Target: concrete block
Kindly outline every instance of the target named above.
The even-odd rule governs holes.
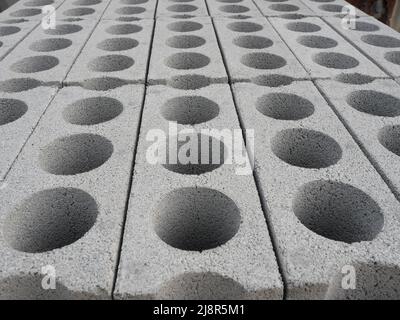
[[[20,152],[26,141],[33,131],[43,113],[46,109],[57,90],[56,88],[46,87],[40,87],[40,83],[33,80],[25,79],[14,79],[0,82],[0,141],[1,148],[0,167],[0,180],[4,180],[6,175]]]
[[[39,21],[31,21],[25,20],[14,19],[10,20],[0,21],[0,61],[15,48],[15,46],[19,43],[38,25]]]
[[[107,77],[121,80],[127,83],[144,83],[145,81],[149,56],[151,39],[153,30],[154,20],[140,20],[133,23],[127,22],[119,22],[111,20],[102,20],[98,25],[73,66],[67,77],[66,82],[70,84],[82,83],[86,80],[93,78],[103,78]]]
[[[368,16],[367,14],[345,1],[343,0],[336,0],[327,2],[326,0],[301,0],[304,4],[310,8],[317,16],[338,16],[342,17],[351,14],[355,16]]]
[[[262,17],[262,14],[252,0],[229,1],[219,0],[206,0],[206,2],[210,12],[210,15],[214,17],[243,18],[258,17]]]
[[[198,0],[184,1],[164,0],[158,2],[157,13],[158,17],[162,16],[179,17],[192,17],[199,16],[197,17],[205,16],[209,16],[205,0]]]
[[[299,20],[291,21],[279,18],[269,18],[272,24],[306,69],[310,74],[312,78],[332,78],[340,74],[358,73],[374,77],[388,77],[385,73],[343,38],[321,19],[317,17],[307,17]]]
[[[159,18],[156,23],[149,72],[149,84],[160,84],[173,77],[177,76],[193,74],[207,77],[213,82],[227,82],[227,76],[211,19],[208,17],[199,17],[179,20],[165,17],[166,18]]]
[[[105,12],[102,19],[116,20],[125,22],[136,21],[142,19],[154,19],[156,11],[158,0],[112,0],[109,6]]]
[[[264,16],[276,16],[286,18],[293,18],[305,16],[312,16],[316,14],[300,0],[290,0],[290,2],[283,1],[253,0],[260,9]]]
[[[326,17],[325,20],[337,31],[344,37],[348,39],[352,43],[362,52],[382,68],[389,74],[394,77],[400,77],[400,33],[377,20],[369,17],[364,17],[357,19],[354,23],[354,29],[344,29],[340,18],[330,17]]]
[[[57,8],[64,3],[65,0],[20,0],[14,4],[7,9],[0,13],[0,19],[3,20],[11,19],[26,20],[34,20],[39,21],[43,19],[45,15],[42,12],[42,7],[50,5]],[[83,0],[76,0],[81,1]]]
[[[304,79],[309,77],[307,73],[286,45],[275,31],[270,23],[264,18],[253,18],[240,21],[234,21],[231,19],[214,19],[217,34],[231,81],[248,81],[258,76],[275,75],[292,77]]]
[[[231,149],[232,143],[229,138],[218,136],[224,130],[238,134],[235,146],[244,148],[242,135],[229,86],[225,84],[216,84],[193,90],[182,90],[159,86],[148,87],[143,115],[134,175],[116,287],[115,296],[120,299],[282,299],[283,291],[281,280],[251,171],[246,175],[238,175],[237,171],[241,166],[240,161],[233,160],[227,153],[244,151],[244,160],[248,160],[245,150]],[[189,148],[189,152],[198,158],[187,165],[179,161],[175,164],[170,160],[153,163],[146,154],[154,143],[148,138],[154,131],[164,133],[169,141],[174,140],[174,133],[170,129],[171,121],[176,121],[178,128],[175,134],[185,140],[183,130],[202,141],[208,140],[209,145],[196,150],[197,144]],[[206,163],[221,151],[216,162]],[[207,129],[218,130],[205,135]],[[174,153],[172,146],[168,151]]]
[[[267,211],[267,221],[272,227],[275,246],[282,270],[288,299],[332,299],[399,298],[399,260],[398,252],[400,243],[398,235],[400,224],[398,216],[400,205],[384,182],[313,84],[308,81],[300,81],[279,87],[262,87],[248,83],[237,83],[232,86],[242,124],[247,128],[254,128],[255,144],[254,154],[255,162],[255,174]],[[356,276],[356,286],[354,290],[345,290],[341,283],[351,279],[344,277],[350,273]],[[341,96],[344,92],[330,88]]]
[[[43,84],[60,85],[65,78],[73,63],[85,44],[96,24],[94,20],[83,20],[71,22],[62,21],[58,24],[56,29],[43,30],[40,25],[22,42],[16,47],[12,55],[9,55],[0,62],[0,68],[2,71],[0,74],[0,81],[18,78],[30,78],[45,83]]]
[[[143,86],[129,85],[105,92],[91,91],[76,87],[70,87],[62,89],[44,115],[34,133],[30,138],[7,177],[6,186],[0,194],[1,207],[0,222],[1,237],[0,242],[0,299],[40,299],[111,298],[114,275],[117,265],[117,259],[134,152],[137,129],[143,96]],[[44,271],[47,276],[56,276],[56,290],[44,290],[41,285]]]
[[[98,21],[103,15],[106,9],[112,1],[110,0],[79,0],[75,1],[66,1],[56,10],[57,19],[88,19]]]
[[[397,146],[400,138],[399,132],[400,124],[400,86],[392,80],[376,80],[371,82],[354,84],[348,83],[341,83],[337,81],[318,81],[317,83],[333,106],[333,107],[346,125],[366,152],[373,164],[382,175],[392,189],[400,201],[400,154]]]

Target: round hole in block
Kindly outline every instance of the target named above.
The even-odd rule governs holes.
[[[105,55],[107,56],[102,56],[95,58],[88,63],[88,67],[91,71],[100,72],[114,72],[124,70],[129,68],[134,65],[134,60],[128,56],[122,55]]]
[[[63,110],[63,116],[64,120],[72,124],[81,125],[94,125],[106,122],[111,120],[115,118],[121,114],[123,110],[123,105],[117,100],[113,98],[105,97],[90,97],[92,98],[87,98],[76,101],[68,106]]]
[[[192,12],[198,10],[198,7],[193,5],[181,4],[175,4],[177,5],[172,5],[167,7],[167,10],[173,12]]]
[[[157,208],[153,219],[155,232],[164,242],[171,246],[182,250],[197,251],[202,251],[215,248],[224,244],[234,237],[238,231],[240,226],[241,220],[240,212],[234,201],[222,193],[216,190],[207,188],[180,188],[169,193],[161,200]]]
[[[59,64],[59,60],[55,57],[42,55],[44,56],[36,56],[24,58],[14,63],[10,68],[12,71],[20,73],[33,73],[45,71],[53,68]]]
[[[120,51],[129,50],[138,46],[139,45],[138,41],[135,40],[130,38],[123,38],[119,37],[119,38],[106,39],[101,42],[97,45],[98,48],[107,51]]]
[[[366,84],[371,82],[375,79],[373,77],[366,75],[358,73],[342,73],[344,74],[340,74],[334,77],[335,80],[343,83],[356,84]]]
[[[355,30],[365,32],[369,32],[378,31],[379,29],[380,28],[376,25],[371,23],[360,21],[356,21],[355,24],[355,28],[351,30]]]
[[[82,87],[89,90],[98,91],[105,91],[117,88],[127,84],[126,82],[118,78],[106,77],[100,77],[102,78],[97,78],[87,79],[82,82]]]
[[[258,69],[277,69],[282,67],[286,65],[286,60],[280,56],[274,54],[263,52],[256,52],[254,53],[249,53],[242,56],[241,60],[240,60],[242,64],[251,68]]]
[[[390,36],[373,34],[369,34],[367,35],[363,35],[361,38],[362,41],[368,44],[379,47],[391,48],[395,48],[400,47],[400,39],[395,38]]]
[[[82,26],[77,25],[73,24],[58,24],[55,29],[47,29],[43,32],[49,35],[61,35],[72,34],[80,31],[83,29]]]
[[[207,86],[211,84],[211,82],[210,78],[200,75],[191,74],[187,75],[183,75],[175,76],[171,78],[167,81],[167,85],[171,87],[176,89],[187,90],[194,90],[202,88]]]
[[[311,23],[298,21],[299,22],[291,22],[287,24],[286,25],[287,29],[291,31],[298,32],[308,33],[317,32],[321,30],[321,27],[315,24]]]
[[[308,183],[302,186],[297,193],[293,202],[293,209],[294,213],[303,225],[315,233],[321,236],[332,240],[350,243],[373,240],[381,231],[384,224],[384,218],[379,206],[369,195],[359,189],[348,184],[332,181],[321,180]]]
[[[54,3],[54,0],[32,0],[24,3],[25,6],[30,7],[43,6],[50,5]]]
[[[25,102],[15,99],[0,98],[0,126],[11,123],[17,120],[23,116],[28,110],[28,107]]]
[[[222,5],[224,6],[220,6],[219,9],[220,10],[227,13],[232,13],[237,14],[244,13],[250,11],[250,10],[248,7],[240,5]]]
[[[89,6],[96,5],[102,3],[102,0],[77,0],[73,2],[73,5],[82,6]]]
[[[166,42],[167,45],[173,48],[186,49],[199,47],[205,44],[206,40],[203,38],[198,36],[192,35],[176,35],[178,36],[173,36],[167,39]]]
[[[290,4],[286,4],[276,3],[278,4],[273,4],[269,6],[269,8],[276,11],[285,12],[291,12],[298,11],[299,9],[299,7],[295,5]]]
[[[240,36],[235,38],[233,41],[234,44],[240,47],[250,49],[262,49],[270,47],[273,45],[273,41],[265,37],[258,36],[244,35],[245,36]]]
[[[239,3],[243,1],[244,0],[217,0],[218,2],[225,3]]]
[[[31,44],[29,48],[34,51],[41,52],[49,52],[53,51],[62,50],[71,46],[72,45],[72,41],[68,39],[60,38],[52,38],[50,39],[45,39],[39,40]]]
[[[10,12],[10,16],[15,17],[28,17],[37,15],[41,14],[42,11],[39,9],[32,8],[30,9],[22,9],[15,11],[11,13]]]
[[[0,49],[3,45],[3,44],[0,40]]]
[[[263,26],[259,24],[251,22],[239,21],[241,22],[233,22],[228,24],[227,27],[229,29],[236,32],[242,32],[247,33],[259,31],[263,29]]]
[[[341,13],[344,7],[345,6],[334,4],[322,4],[324,5],[320,5],[319,8],[324,11],[330,12]]]
[[[379,142],[388,150],[398,156],[400,156],[400,128],[399,124],[394,126],[388,126],[384,127],[379,131],[378,138]]]
[[[279,132],[271,139],[271,148],[275,155],[283,161],[291,165],[299,167],[320,169],[321,168],[325,168],[335,164],[341,159],[342,153],[341,147],[339,145],[335,140],[327,135],[317,131],[300,128],[294,129],[286,129]]]
[[[95,13],[95,10],[92,8],[74,8],[65,11],[62,13],[66,16],[69,16],[76,17],[88,15]]]
[[[322,52],[315,54],[312,58],[314,62],[318,64],[327,68],[340,69],[349,69],[357,67],[359,65],[359,61],[351,56],[340,53],[334,52]]]
[[[165,59],[165,63],[168,67],[176,69],[183,70],[197,69],[202,68],[206,66],[210,63],[210,58],[202,54],[193,52],[185,52],[183,53],[176,53],[170,56]]]
[[[347,97],[346,101],[350,106],[357,110],[361,112],[366,113],[377,116],[391,117],[395,117],[400,115],[400,99],[393,96],[385,93],[372,90],[359,90],[351,92]]]
[[[120,3],[127,5],[134,5],[143,4],[148,2],[148,0],[120,0]]]
[[[385,53],[384,58],[388,61],[394,64],[400,65],[400,51],[393,51]]]
[[[11,26],[1,26],[0,29],[0,36],[6,36],[11,35],[17,33],[21,30],[19,27]]]
[[[28,20],[21,18],[19,19],[9,19],[0,21],[0,23],[5,24],[17,24],[27,22]]]
[[[170,31],[179,32],[191,32],[199,30],[203,28],[203,25],[200,23],[192,21],[177,21],[179,22],[174,22],[167,25],[167,27]]]
[[[29,90],[40,86],[41,84],[38,80],[27,78],[14,78],[16,79],[11,79],[3,81],[0,82],[0,91],[5,92],[20,92]]]
[[[294,80],[294,78],[288,76],[276,74],[273,74],[269,75],[261,75],[256,77],[252,79],[252,83],[262,86],[275,87],[290,85]]]
[[[304,35],[297,38],[297,42],[303,45],[304,46],[312,48],[317,48],[321,49],[330,48],[336,47],[338,44],[336,40],[326,37],[322,36],[310,35]]]
[[[126,15],[131,15],[140,14],[146,11],[146,9],[142,7],[121,7],[123,8],[119,8],[115,11],[117,14]]]
[[[256,102],[256,109],[261,113],[269,117],[279,120],[298,120],[306,118],[312,115],[314,111],[314,107],[312,103],[308,100],[299,96],[294,94],[284,93],[269,93],[258,98]]]
[[[336,0],[309,0],[314,2],[325,3],[333,2]]]
[[[117,24],[119,25],[114,25],[107,28],[106,31],[108,33],[114,35],[123,35],[136,33],[141,31],[142,29],[142,27],[138,25],[134,24]]]
[[[111,156],[113,152],[113,146],[111,142],[105,138],[101,136],[93,134],[77,134],[69,136],[63,137],[57,139],[42,149],[39,158],[39,164],[42,169],[52,174],[59,175],[73,175],[88,172],[97,168],[104,164]]]
[[[69,245],[81,239],[92,227],[96,221],[98,213],[98,208],[94,199],[87,193],[79,189],[71,188],[55,188],[41,191],[34,194],[15,207],[11,213],[6,216],[3,228],[3,234],[6,241],[10,246],[16,250],[29,253],[37,253],[49,251]]]
[[[287,14],[283,14],[279,15],[279,18],[290,20],[295,20],[302,19],[306,17],[305,15],[297,13],[285,13]]]

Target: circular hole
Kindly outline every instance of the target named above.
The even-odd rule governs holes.
[[[143,4],[148,2],[148,0],[120,0],[120,3],[128,5],[134,5]]]
[[[202,88],[207,86],[211,84],[210,78],[200,75],[178,75],[180,76],[175,76],[171,78],[171,79],[167,81],[167,85],[176,89],[187,90],[194,90]]]
[[[225,3],[239,3],[243,1],[244,0],[217,0],[218,2]]]
[[[188,125],[187,124],[193,125],[209,121],[218,116],[219,112],[218,104],[206,98],[199,96],[182,96],[170,99],[163,104],[161,111],[162,116],[169,121],[174,121],[180,124]]]
[[[358,91],[352,92],[347,96],[346,101],[350,106],[359,111],[373,115],[380,116],[391,117],[395,117],[400,115],[400,100],[395,97],[381,92],[369,90],[360,90]]]
[[[252,49],[261,49],[270,47],[273,45],[273,41],[265,37],[257,36],[253,36],[248,35],[244,36],[240,36],[234,39],[233,42],[236,45],[243,48]]]
[[[316,63],[327,68],[342,69],[348,69],[353,68],[358,66],[359,64],[358,60],[350,56],[344,54],[332,52],[322,52],[315,54],[312,59]]]
[[[223,142],[216,138],[203,134],[183,134],[179,136],[171,136],[166,142],[166,150],[161,150],[166,156],[166,162],[162,163],[163,167],[170,171],[182,174],[191,175],[198,175],[215,170],[223,164],[227,155],[226,148]],[[175,149],[169,150],[168,146],[175,145]],[[171,153],[176,153],[172,159],[171,157]]]
[[[306,17],[305,15],[297,13],[289,13],[285,14],[282,14],[278,17],[284,19],[293,20],[302,19]]]
[[[0,49],[3,45],[3,44],[0,40]]]
[[[5,92],[17,92],[26,91],[40,86],[41,84],[40,82],[34,79],[24,78],[19,78],[17,79],[13,79],[7,80],[0,82],[0,91]]]
[[[54,3],[54,1],[52,0],[33,0],[31,1],[25,2],[24,5],[29,7],[42,6],[50,5]]]
[[[300,36],[296,41],[304,46],[312,48],[318,48],[322,49],[327,48],[332,48],[337,46],[338,44],[335,40],[327,37],[311,35],[303,35],[305,36]]]
[[[298,11],[299,9],[299,7],[295,5],[287,4],[283,4],[277,3],[279,4],[273,4],[269,6],[269,8],[276,11],[285,12],[291,12]]]
[[[136,40],[129,38],[115,38],[111,39],[108,39],[104,40],[97,45],[98,48],[107,51],[119,51],[128,50],[134,48],[139,44]]]
[[[117,100],[112,98],[104,97],[93,97],[79,100],[73,103],[64,109],[63,114],[63,118],[68,122],[72,124],[81,125],[94,125],[112,120],[122,113],[123,109],[123,105]]]
[[[155,212],[154,220],[154,228],[157,235],[166,243],[171,246],[182,250],[201,251],[215,248],[224,244],[234,237],[238,231],[240,226],[241,220],[240,212],[233,200],[228,197],[219,191],[207,188],[180,188],[169,193],[161,200],[159,205]]]
[[[205,44],[205,39],[201,37],[192,35],[178,35],[180,36],[175,36],[171,37],[166,40],[166,44],[171,47],[176,48],[184,49],[193,48],[199,47]]]
[[[10,16],[15,17],[27,17],[34,16],[40,14],[41,14],[42,11],[39,9],[21,9],[16,11],[15,11],[10,14]]]
[[[274,87],[285,86],[291,84],[294,80],[294,79],[288,76],[276,74],[271,74],[273,75],[261,75],[256,77],[252,79],[252,82],[258,85],[263,86]]]
[[[319,8],[325,11],[330,12],[335,12],[340,13],[344,7],[342,5],[330,4],[322,4],[324,5],[320,5]]]
[[[244,55],[241,59],[241,63],[251,68],[258,69],[277,69],[282,67],[286,65],[286,60],[283,58],[277,55],[263,52],[259,52],[255,53],[249,53]]]
[[[177,22],[174,22],[167,25],[167,28],[172,31],[179,32],[189,32],[196,31],[202,29],[203,25],[199,23],[191,21],[181,21]]]
[[[92,14],[96,11],[95,10],[91,8],[74,8],[72,9],[67,10],[62,13],[66,16],[82,16]]]
[[[332,240],[350,243],[373,240],[379,233],[382,229],[384,222],[384,218],[378,205],[372,198],[362,191],[348,184],[337,182],[320,180],[308,183],[300,188],[293,202],[293,207],[294,213],[303,225],[312,231],[319,235]]]
[[[175,14],[177,15],[172,15],[171,18],[178,19],[187,19],[194,18],[197,16],[186,14]]]
[[[103,77],[101,78],[96,78],[84,80],[82,84],[82,87],[89,90],[100,91],[105,91],[117,88],[122,86],[126,84],[126,82],[120,79],[116,78],[107,77]]]
[[[393,51],[385,53],[384,58],[388,61],[394,64],[400,65],[400,51]]]
[[[99,0],[78,0],[73,2],[73,5],[86,6],[96,5],[101,3],[103,1]]]
[[[263,29],[263,26],[259,24],[251,22],[246,22],[242,21],[240,22],[233,22],[227,25],[228,29],[238,32],[244,32],[246,33],[259,31]]]
[[[57,139],[42,149],[39,158],[40,167],[47,172],[57,175],[74,175],[90,171],[99,167],[105,163],[111,156],[113,152],[113,146],[111,142],[102,136],[91,134],[77,134]]]
[[[294,166],[306,168],[325,168],[335,164],[341,159],[342,151],[337,142],[332,138],[322,133],[317,131],[300,128],[301,129],[287,129],[279,132],[271,141],[271,148],[275,155],[283,161]]]
[[[34,56],[30,57],[24,58],[13,64],[10,68],[12,71],[20,73],[34,73],[48,70],[53,68],[59,64],[59,60],[55,57],[51,56]]]
[[[49,35],[63,35],[75,33],[81,31],[83,28],[81,26],[72,24],[61,24],[57,25],[55,29],[48,29],[44,30],[45,33]]]
[[[72,41],[68,39],[58,38],[55,38],[51,39],[45,39],[37,41],[31,44],[29,48],[34,51],[41,52],[47,52],[61,50],[67,48],[72,45]]]
[[[176,69],[184,70],[195,69],[201,68],[206,66],[210,63],[210,59],[206,56],[202,54],[190,52],[191,53],[176,53],[166,58],[165,63],[168,67]]]
[[[128,56],[120,55],[108,55],[104,56],[101,56],[94,59],[88,63],[88,68],[93,71],[100,72],[112,72],[124,70],[129,68],[134,65],[134,60]]]
[[[264,0],[264,1],[276,3],[285,2],[290,1],[288,0]]]
[[[225,5],[220,7],[219,6],[219,10],[224,11],[222,12],[233,13],[241,13],[248,12],[250,9],[248,7],[239,5]]]
[[[73,188],[56,188],[54,189],[48,189],[34,194],[13,209],[13,210],[5,219],[3,230],[4,238],[11,247],[19,251],[31,253],[38,253],[60,248],[73,243],[82,238],[92,227],[95,224],[98,213],[98,208],[94,199],[87,193],[81,190]]]
[[[4,26],[0,27],[0,36],[6,36],[14,34],[20,31],[21,29],[19,27],[11,26]]]
[[[327,3],[337,1],[335,0],[310,0],[310,1],[322,3]]]
[[[321,27],[315,24],[306,22],[291,22],[286,25],[286,26],[288,30],[296,32],[306,32],[310,33],[313,32],[317,32],[321,30]]]
[[[27,112],[28,108],[28,106],[23,102],[19,100],[13,99],[6,99],[0,98],[0,126],[3,125],[13,122],[20,118]]]
[[[356,21],[355,23],[355,27],[353,30],[368,32],[377,31],[379,30],[379,27],[377,25],[365,22],[360,21]]]
[[[168,11],[175,12],[192,12],[197,10],[198,8],[197,6],[191,5],[182,4],[178,4],[176,5],[172,5],[168,7],[167,8]]]
[[[370,76],[357,73],[344,73],[346,74],[341,74],[336,76],[335,79],[336,80],[343,83],[356,84],[366,84],[371,82],[375,79],[374,78]]]
[[[373,46],[390,48],[400,47],[400,40],[396,38],[388,36],[382,35],[370,34],[372,35],[363,35],[361,38],[362,41]]]
[[[132,24],[121,24],[117,25],[111,26],[106,29],[106,32],[113,35],[123,35],[135,33],[140,32],[142,29],[142,27],[138,25]]]
[[[0,21],[0,23],[7,24],[16,24],[21,23],[29,21],[25,19],[20,18],[22,19],[11,19]]]
[[[314,107],[312,103],[308,100],[299,96],[294,94],[282,93],[269,93],[271,94],[264,95],[257,99],[256,104],[256,109],[263,114],[269,117],[280,120],[298,120],[306,118],[312,115],[314,111]]]
[[[379,131],[378,137],[379,141],[386,149],[400,157],[400,125],[395,125],[397,126],[387,126],[383,128]]]
[[[115,11],[117,14],[126,15],[133,15],[142,13],[146,11],[146,9],[141,7],[121,7],[123,8],[119,8]]]
[[[115,20],[124,22],[128,22],[137,21],[141,20],[141,18],[133,16],[121,16],[115,19]]]

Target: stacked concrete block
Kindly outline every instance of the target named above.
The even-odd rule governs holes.
[[[400,199],[400,154],[399,149],[400,133],[400,86],[392,80],[377,80],[368,82],[365,81],[353,84],[346,83],[342,83],[338,81],[318,81],[317,83],[324,93],[342,120],[369,156],[373,163],[395,193],[398,199]]]
[[[154,20],[143,20],[132,22],[122,22],[110,20],[102,20],[97,26],[95,30],[79,56],[67,77],[66,82],[70,84],[82,83],[86,80],[94,78],[112,78],[121,80],[127,83],[144,83],[146,77],[152,33],[153,33]]]
[[[240,18],[242,19],[252,17],[261,17],[262,15],[252,0],[227,1],[225,0],[206,0],[211,16],[216,17]]]
[[[316,15],[321,16],[340,16],[340,17],[352,15],[353,16],[367,16],[367,14],[345,1],[343,0],[332,0],[334,1],[326,0],[301,0],[304,4],[310,8]]]
[[[42,20],[45,15],[42,11],[42,8],[46,6],[51,6],[56,9],[66,1],[64,0],[20,0],[14,4],[4,11],[0,13],[0,19],[12,19],[35,20]],[[83,0],[76,0],[77,2]]]
[[[70,19],[74,20],[79,19],[88,19],[97,21],[103,16],[104,12],[112,0],[77,0],[75,1],[65,1],[56,11],[56,15],[57,19]]]
[[[387,76],[379,67],[374,64],[343,38],[321,19],[317,17],[308,17],[292,21],[286,19],[276,18],[269,18],[272,24],[310,74],[312,78],[332,78],[340,74],[358,73],[378,78]]]
[[[358,48],[363,53],[381,67],[389,74],[394,77],[400,77],[400,34],[393,29],[373,18],[367,17],[360,18],[353,22],[353,25],[343,22],[340,18],[330,17],[326,17],[325,19],[334,29],[340,33]]]
[[[16,45],[20,42],[38,25],[39,21],[31,21],[21,20],[23,21],[13,19],[11,20],[0,21],[0,61],[9,53],[13,50]]]
[[[304,16],[311,16],[316,15],[314,12],[299,0],[290,0],[290,2],[283,1],[265,0],[253,0],[260,9],[264,16],[278,16],[283,17],[294,18]]]
[[[400,259],[397,254],[400,244],[398,233],[400,222],[398,214],[400,205],[392,193],[333,112],[312,82],[302,81],[275,88],[258,86],[248,83],[236,83],[233,87],[242,124],[247,128],[254,128],[255,144],[254,154],[255,162],[255,174],[267,213],[286,286],[287,299],[390,298],[400,298],[398,292]],[[351,272],[357,279],[356,287],[351,290],[341,284],[349,282],[346,277]],[[343,92],[329,86],[329,90],[342,96]]]
[[[231,81],[235,82],[240,81],[248,81],[258,76],[273,75],[303,79],[309,77],[307,73],[286,45],[275,31],[269,22],[264,18],[252,18],[241,21],[235,21],[231,19],[217,19],[214,21],[218,38],[221,46],[227,68]]]
[[[200,75],[208,78],[213,82],[227,82],[227,76],[211,19],[208,17],[200,17],[183,19],[165,18],[157,19],[156,25],[149,71],[149,84],[160,84],[171,78],[191,74]]]
[[[276,261],[261,208],[229,86],[225,84],[214,84],[194,90],[184,90],[152,85],[147,90],[128,211],[115,294],[116,299],[282,299],[283,288]],[[193,155],[188,163],[179,156],[182,152]]]
[[[128,22],[143,19],[154,19],[155,17],[158,0],[112,0],[109,6],[103,15],[103,19],[115,20]]]
[[[8,80],[16,78],[30,78],[41,82],[45,84],[56,85],[60,85],[65,78],[76,58],[90,35],[97,22],[90,20],[80,20],[82,21],[67,22],[65,21],[58,23],[56,29],[43,29],[40,25],[22,42],[17,46],[11,55],[9,55],[0,62],[0,68],[2,71],[0,74],[0,81]]]
[[[142,85],[134,86],[128,85],[104,92],[91,91],[75,87],[62,89],[44,115],[7,177],[6,186],[0,194],[1,207],[0,222],[0,299],[40,299],[111,298],[124,216],[138,125],[144,89]],[[43,279],[56,279],[56,290],[43,286]]]
[[[178,1],[174,0],[162,0],[164,1],[159,1],[157,11],[157,17],[165,16],[176,17],[180,17],[185,18],[183,17],[207,16],[209,15],[205,1],[203,0]]]

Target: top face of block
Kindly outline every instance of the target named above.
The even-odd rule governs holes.
[[[367,14],[345,1],[343,0],[301,0],[304,4],[310,8],[317,16],[341,16],[341,17],[350,15],[359,16],[367,16]]]
[[[291,18],[289,17],[306,16],[310,16],[317,15],[309,8],[300,0],[291,0],[288,3],[287,0],[254,0],[256,4],[260,9],[264,16],[275,16],[286,17]]]
[[[310,74],[312,78],[332,78],[340,74],[359,73],[378,78],[383,78],[388,77],[383,71],[355,48],[345,39],[341,36],[326,23],[318,17],[309,17],[297,20],[289,20],[278,18],[270,18],[271,22],[288,45]]]
[[[152,19],[155,17],[155,13],[158,0],[112,0],[110,4],[107,8],[102,18],[102,19],[111,20],[126,21],[124,22],[134,21],[142,19]]]
[[[244,18],[257,17],[261,17],[262,15],[255,4],[254,4],[252,0],[237,0],[233,1],[215,0],[206,0],[211,16],[216,17]]]
[[[205,0],[176,1],[174,0],[164,0],[162,1],[158,1],[157,14],[158,17],[164,16],[177,17],[183,16],[183,17],[187,16],[192,17],[208,16],[208,12]]]
[[[47,9],[51,9],[57,8],[67,0],[20,0],[6,10],[0,13],[0,20],[9,19],[15,19],[34,20],[38,21],[43,19],[45,17],[45,13],[41,10],[44,8],[47,14],[48,13]],[[77,0],[74,2],[84,1],[86,0]]]
[[[339,18],[333,17],[325,17],[324,19],[336,30],[351,42],[365,54],[373,60],[377,64],[383,68],[386,72],[394,77],[400,77],[400,33],[386,25],[375,19],[370,17],[362,17],[353,21],[348,22]]]

